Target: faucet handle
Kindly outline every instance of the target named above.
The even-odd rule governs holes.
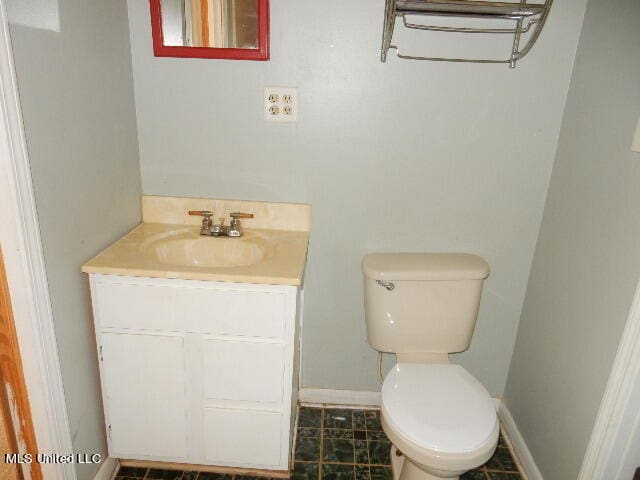
[[[211,235],[212,223],[212,217],[215,212],[205,210],[199,211],[189,210],[188,214],[192,216],[201,216],[203,217],[201,226],[200,235]]]
[[[246,213],[236,212],[234,213],[230,213],[230,217],[235,219],[244,218],[254,218],[254,215],[252,214]]]
[[[242,236],[243,232],[240,223],[240,218],[252,218],[255,216],[252,214],[236,212],[230,214],[231,220],[229,229],[227,234],[231,237],[238,237]]]
[[[213,216],[214,212],[205,210],[199,210],[201,211],[193,210],[189,210],[188,213],[191,216],[198,216],[209,217]]]

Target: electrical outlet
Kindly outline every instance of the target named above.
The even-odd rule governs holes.
[[[297,88],[291,87],[265,87],[264,92],[264,121],[288,123],[297,122],[298,112],[298,95]]]

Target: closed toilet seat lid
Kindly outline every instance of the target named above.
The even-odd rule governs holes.
[[[422,448],[444,453],[460,453],[471,452],[483,446],[488,441],[496,426],[497,418],[493,401],[484,386],[461,366],[452,364],[419,364],[402,363],[395,365],[384,381],[382,389],[382,400],[383,414],[389,423],[408,440]]]

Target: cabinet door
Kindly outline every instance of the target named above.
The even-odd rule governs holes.
[[[228,400],[248,402],[271,403],[279,403],[283,401],[285,358],[285,345],[276,343],[219,340],[209,339],[204,341],[204,382],[205,396],[207,400]]]
[[[107,333],[101,336],[103,385],[110,429],[110,453],[112,457],[133,458],[137,456],[183,459],[187,457],[187,412],[184,340],[181,336],[169,336]]]
[[[270,468],[279,467],[286,470],[286,465],[281,465],[282,414],[278,412],[238,410],[230,409],[206,408],[204,414],[204,442],[205,456],[208,463],[223,465],[240,466],[259,468]]]

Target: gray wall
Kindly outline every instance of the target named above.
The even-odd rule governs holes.
[[[28,12],[20,11],[21,0],[9,0],[9,11],[18,12],[17,19],[21,25],[12,24],[11,30],[37,206],[73,443],[76,452],[106,452],[93,329],[89,316],[87,288],[79,266],[140,221],[140,177],[127,13],[125,2],[97,0],[66,0],[42,2]],[[97,466],[78,467],[79,480],[92,478]],[[59,29],[51,16],[59,12]]]
[[[543,475],[546,480],[569,480],[577,477],[639,277],[640,257],[640,155],[629,151],[640,109],[640,3],[636,0],[612,0],[607,2],[589,1],[573,75],[545,212],[529,283],[506,393],[506,401]]]
[[[533,53],[515,71],[503,66],[444,64],[391,60],[385,65],[378,60],[384,2],[328,0],[321,2],[272,0],[272,60],[266,63],[153,57],[147,1],[128,0],[143,187],[145,194],[213,197],[312,203],[314,220],[306,281],[303,386],[376,391],[375,354],[366,342],[363,316],[360,261],[365,253],[375,251],[472,251],[485,257],[494,269],[486,288],[472,349],[457,359],[482,380],[494,395],[503,392],[557,142],[560,122],[586,0],[566,0],[555,4],[549,23]],[[295,125],[266,124],[262,117],[262,88],[274,85],[299,86],[300,122]],[[503,37],[502,56],[511,48]]]

